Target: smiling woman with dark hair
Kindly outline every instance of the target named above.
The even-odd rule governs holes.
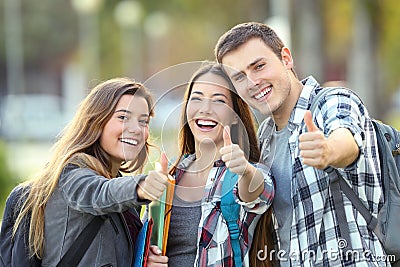
[[[266,212],[272,201],[274,194],[274,186],[271,178],[263,165],[258,164],[259,154],[255,132],[254,121],[248,105],[233,92],[232,84],[219,65],[210,63],[200,68],[190,81],[185,95],[180,136],[180,154],[178,162],[169,173],[175,175],[176,185],[173,202],[167,249],[167,254],[170,266],[249,266],[249,252],[255,227],[262,214]],[[239,207],[239,213],[237,221],[239,233],[239,251],[240,255],[236,255],[232,243],[232,237],[227,225],[226,218],[222,215],[221,208],[222,188],[224,183],[230,183],[234,180],[231,190],[227,192],[232,197]]]

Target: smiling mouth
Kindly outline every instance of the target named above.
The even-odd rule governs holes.
[[[136,146],[138,145],[138,141],[134,139],[125,138],[121,138],[120,140],[123,144],[124,143],[131,145]]]
[[[212,120],[198,119],[195,121],[197,126],[201,129],[206,130],[210,130],[216,127],[218,123]]]
[[[261,99],[267,95],[272,91],[272,86],[268,86],[270,87],[267,87],[258,92],[257,94],[253,96],[256,100],[260,100]]]

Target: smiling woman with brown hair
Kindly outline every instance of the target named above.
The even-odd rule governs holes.
[[[17,187],[12,194],[25,188],[22,198],[14,227],[8,224],[10,217],[5,218],[2,225],[1,242],[12,242],[14,236],[24,230],[23,223],[30,219],[29,233],[21,233],[28,237],[30,255],[40,259],[43,266],[56,266],[88,224],[96,217],[104,217],[104,221],[92,242],[82,257],[78,266],[133,266],[134,242],[141,223],[138,215],[134,208],[159,197],[162,193],[168,180],[165,161],[164,171],[150,171],[148,175],[122,176],[122,173],[140,172],[146,161],[149,145],[147,141],[149,134],[148,123],[153,114],[153,101],[150,92],[142,85],[126,78],[116,78],[104,82],[95,87],[83,101],[71,123],[67,126],[54,146],[52,155],[43,170],[32,179]],[[152,255],[147,266],[151,266],[154,261],[166,265],[167,257]],[[11,259],[2,254],[1,259],[7,266],[11,266]]]
[[[257,163],[259,159],[259,153],[253,119],[248,105],[234,93],[231,82],[218,64],[208,63],[197,71],[189,83],[184,99],[184,105],[180,135],[180,154],[178,162],[170,172],[176,179],[175,193],[173,202],[167,249],[167,254],[170,266],[249,266],[249,251],[257,222],[270,205],[274,195],[274,188],[271,177],[265,167]],[[227,225],[227,218],[223,217],[222,199],[230,193],[238,207],[237,223],[239,232],[239,256],[233,245],[233,237]],[[232,185],[229,191],[224,195],[223,188],[225,183]]]

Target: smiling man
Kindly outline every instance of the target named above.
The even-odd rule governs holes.
[[[232,81],[239,95],[250,105],[265,115],[270,115],[260,126],[258,134],[261,151],[261,160],[270,166],[276,182],[276,190],[273,208],[276,221],[275,228],[279,253],[274,253],[281,266],[387,266],[387,262],[377,262],[374,256],[386,255],[376,235],[368,229],[365,221],[351,205],[348,199],[343,195],[345,215],[348,222],[351,239],[346,246],[359,257],[342,257],[342,243],[343,237],[338,225],[328,174],[324,171],[328,168],[336,168],[365,204],[371,213],[376,216],[383,200],[382,190],[379,179],[380,171],[375,132],[366,108],[358,97],[346,88],[337,88],[324,96],[313,114],[308,110],[317,94],[323,89],[312,76],[299,80],[294,69],[294,63],[291,52],[273,30],[265,24],[250,22],[237,25],[221,36],[215,48],[216,60],[221,63]],[[366,256],[365,251],[371,252]]]

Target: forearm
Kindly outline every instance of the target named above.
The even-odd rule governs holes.
[[[327,140],[328,145],[330,153],[329,152],[330,158],[329,165],[336,168],[344,168],[348,166],[354,162],[358,158],[359,152],[359,148],[352,134],[348,129],[344,128],[338,128],[331,133]]]

